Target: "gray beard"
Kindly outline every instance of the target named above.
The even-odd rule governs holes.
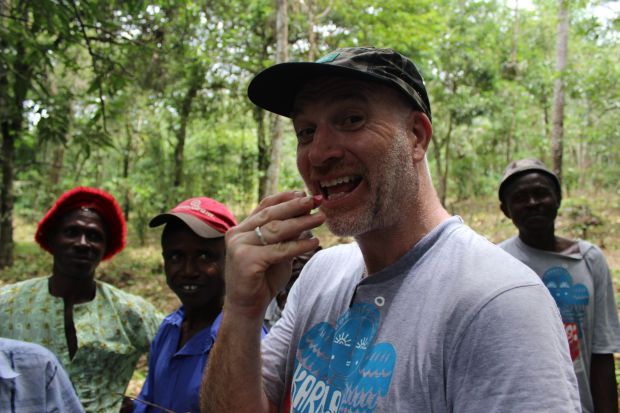
[[[395,134],[392,147],[388,150],[384,158],[377,163],[378,167],[372,181],[368,181],[371,199],[367,204],[353,210],[340,210],[326,211],[327,215],[326,224],[332,233],[338,236],[349,236],[356,237],[372,231],[396,225],[403,217],[403,206],[414,204],[418,198],[419,182],[419,177],[413,163],[410,143],[404,131],[400,130]]]

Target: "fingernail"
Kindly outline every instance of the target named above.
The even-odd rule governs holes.
[[[320,206],[323,200],[323,195],[322,194],[311,196],[315,206],[316,207]]]
[[[304,197],[306,195],[305,192],[296,190],[297,191],[293,191],[293,195],[297,197]]]
[[[304,205],[313,204],[313,197],[309,196],[305,196],[301,201],[302,204]]]

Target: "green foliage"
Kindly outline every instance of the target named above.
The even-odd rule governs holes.
[[[275,18],[273,2],[268,0],[220,1],[38,2],[12,2],[0,19],[0,33],[6,53],[0,56],[2,67],[26,66],[31,69],[23,106],[24,126],[16,143],[16,208],[20,215],[37,217],[60,192],[78,184],[100,186],[110,190],[128,211],[129,221],[142,244],[149,237],[145,225],[151,217],[189,196],[208,195],[229,203],[241,217],[255,205],[258,182],[265,170],[258,169],[257,124],[245,92],[251,76],[274,61]],[[503,168],[510,159],[532,155],[550,162],[551,98],[554,80],[556,4],[546,0],[516,12],[503,3],[489,0],[431,2],[427,1],[311,0],[289,2],[290,59],[304,59],[309,51],[308,32],[314,31],[318,55],[334,47],[357,45],[392,47],[414,58],[425,77],[433,108],[434,138],[428,153],[434,180],[439,184],[445,177],[446,204],[459,203],[471,197],[494,194]],[[583,187],[614,188],[620,168],[618,131],[620,91],[615,85],[620,81],[616,19],[606,23],[588,13],[589,5],[582,2],[572,8],[565,128],[565,188],[570,192]],[[294,139],[286,139],[280,172],[280,189],[304,188],[296,170]],[[182,166],[174,155],[183,136]],[[182,177],[180,186],[174,186],[177,169]],[[12,85],[23,79],[11,76]]]

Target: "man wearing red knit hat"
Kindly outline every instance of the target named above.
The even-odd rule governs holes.
[[[52,275],[23,281],[0,289],[0,314],[4,315],[0,327],[0,336],[38,343],[52,350],[66,369],[86,412],[119,412],[122,400],[118,393],[124,393],[139,357],[146,352],[161,320],[161,315],[146,301],[95,279],[95,271],[101,261],[109,259],[125,247],[126,226],[120,207],[112,195],[97,188],[77,187],[62,194],[39,223],[35,237],[40,246],[53,256]]]

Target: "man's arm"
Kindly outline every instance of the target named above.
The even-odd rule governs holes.
[[[595,409],[597,413],[618,413],[618,395],[613,354],[592,354],[591,363],[590,386]]]
[[[262,320],[255,320],[227,310],[225,305],[222,321],[215,344],[210,354],[207,369],[203,379],[201,395],[201,412],[239,412],[276,413],[277,406],[268,400],[262,386],[260,343]]]
[[[215,344],[211,352],[201,387],[201,409],[202,413],[233,412],[271,413],[277,411],[277,405],[268,399],[263,388],[260,345],[262,324],[266,308],[277,292],[285,286],[290,276],[292,258],[317,247],[318,239],[297,239],[303,231],[320,226],[326,217],[321,213],[309,214],[320,201],[299,192],[287,192],[266,198],[249,217],[226,234],[226,292],[222,320]],[[262,244],[255,232],[255,227],[260,227],[266,243]]]

